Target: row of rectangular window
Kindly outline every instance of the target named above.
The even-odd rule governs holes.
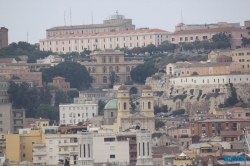
[[[69,107],[69,110],[71,110],[71,109],[72,108],[72,110],[79,110],[84,110],[84,107],[74,107]],[[67,110],[67,107],[63,107],[62,108],[64,111],[65,109],[66,108]],[[94,106],[92,106],[92,110],[94,110]],[[86,107],[85,106],[86,110],[88,110],[88,107]],[[75,108],[76,108],[77,109],[75,109]]]

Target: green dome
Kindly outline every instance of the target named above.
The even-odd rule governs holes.
[[[117,103],[117,99],[113,99],[111,100],[106,104],[104,108],[105,110],[110,109],[116,109],[117,111],[118,108]]]

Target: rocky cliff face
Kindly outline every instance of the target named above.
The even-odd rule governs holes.
[[[220,104],[223,104],[227,98],[231,96],[231,92],[232,90],[229,84],[208,85],[200,85],[178,86],[170,86],[168,77],[162,76],[159,80],[152,77],[147,78],[146,84],[150,84],[155,92],[155,105],[161,106],[162,105],[168,105],[168,108],[171,110],[185,109],[187,114],[193,114],[197,111],[202,111],[211,112],[214,108],[218,108]],[[243,83],[241,84],[235,84],[232,86],[236,89],[237,97],[238,99],[245,103],[248,103],[250,98],[250,84]]]

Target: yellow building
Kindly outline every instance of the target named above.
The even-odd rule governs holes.
[[[208,60],[209,60],[214,57],[216,56],[223,55],[231,56],[231,52],[233,51],[230,50],[212,50],[208,55]]]
[[[244,74],[245,73],[249,73],[250,71],[250,48],[241,48],[243,49],[238,49],[232,50],[232,54],[231,55],[232,59],[234,62],[238,62],[242,66]]]
[[[39,130],[24,129],[20,129],[19,132],[19,134],[7,134],[6,137],[6,158],[10,160],[8,161],[14,162],[27,161],[32,162],[33,154],[32,149],[33,151],[33,144],[36,144],[44,142],[43,140],[44,138],[42,131],[42,126],[47,126],[49,125],[48,122],[40,122],[40,126],[41,126]]]
[[[124,52],[117,51],[111,50],[105,50],[107,51],[99,52],[95,52],[90,54],[90,59],[87,60],[82,62],[78,62],[82,65],[84,65],[93,79],[93,81],[92,85],[95,86],[106,86],[110,83],[109,78],[110,76],[112,71],[114,71],[116,75],[117,76],[116,81],[117,84],[121,84],[127,81],[131,81],[130,75],[130,71],[138,65],[144,63],[144,62],[143,58],[125,57],[124,56]]]

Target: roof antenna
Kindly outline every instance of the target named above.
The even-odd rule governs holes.
[[[72,21],[71,10],[71,6],[70,9],[70,21],[72,27]]]
[[[182,10],[181,11],[181,23],[183,23]]]
[[[65,13],[65,9],[64,11],[64,26],[66,26],[66,22]]]
[[[91,11],[92,23],[93,25],[93,13],[91,9]]]

